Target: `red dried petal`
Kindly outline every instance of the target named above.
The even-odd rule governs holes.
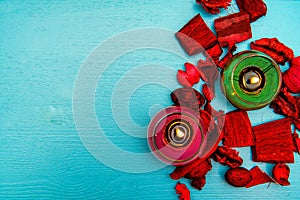
[[[233,52],[236,51],[237,48],[236,45],[235,45],[228,47],[228,51],[226,55],[219,61],[221,62],[218,62],[218,67],[222,69],[223,69],[228,62],[233,56]]]
[[[193,18],[182,28],[176,33],[176,37],[181,45],[184,49],[189,55],[194,55],[201,52],[205,49],[206,50],[211,48],[218,44],[218,40],[214,34],[208,27],[200,15],[201,14],[198,14]]]
[[[198,165],[194,167],[191,171],[184,176],[186,178],[191,179],[200,178],[204,176],[212,169],[212,165],[210,159],[206,159],[206,160],[202,162]]]
[[[197,178],[193,179],[191,183],[192,187],[196,188],[194,189],[202,190],[202,189],[205,185],[206,184],[206,180],[205,176],[204,176]]]
[[[202,92],[204,96],[208,102],[212,101],[215,96],[215,88],[212,86],[210,86],[206,84],[205,83],[202,87]]]
[[[294,55],[293,50],[286,46],[282,43],[276,38],[263,38],[250,43],[252,44],[250,44],[251,49],[257,50],[265,53],[275,60],[276,62],[280,64],[284,64],[287,61],[291,61],[294,57]]]
[[[179,194],[179,200],[190,200],[190,192],[186,186],[185,184],[178,182],[175,187],[176,193],[177,194]]]
[[[178,82],[182,85],[188,87],[190,87],[199,82],[200,78],[200,74],[196,66],[190,63],[186,63],[184,64],[185,68],[185,71],[179,70],[178,69],[177,78]]]
[[[247,188],[261,184],[272,182],[274,182],[273,179],[264,172],[257,166],[253,168],[250,171],[252,178],[249,184],[246,185]]]
[[[218,162],[223,165],[226,165],[232,168],[235,168],[241,166],[243,162],[243,159],[239,156],[239,152],[233,149],[223,146],[219,146],[216,151],[213,155],[212,158],[213,156],[214,161]]]
[[[207,58],[206,61],[200,60],[198,61],[197,66],[202,80],[210,85],[214,85],[214,82],[218,79],[219,75],[219,72],[217,67],[211,59]]]
[[[293,146],[291,130],[291,123],[289,119],[282,119],[274,121],[270,122],[256,126],[253,129],[254,134],[256,143],[256,145],[252,147],[252,153],[253,161],[260,162],[283,163],[294,163]]]
[[[250,21],[253,22],[260,18],[260,17],[265,16],[267,11],[267,7],[263,0],[236,0],[236,2],[240,10],[244,11],[248,13],[250,17]]]
[[[205,100],[203,96],[196,90],[192,88],[186,87],[182,88],[179,88],[172,92],[171,94],[171,98],[175,104],[175,105],[188,107],[193,109],[198,112],[200,107],[204,104]]]
[[[206,0],[196,0],[197,3],[202,5],[204,9],[208,12],[212,14],[219,14],[220,12],[220,8],[222,8],[227,9],[228,5],[229,7],[230,5],[231,0],[208,0],[210,1]]]
[[[191,87],[193,85],[189,82],[189,78],[188,75],[185,71],[181,70],[178,70],[177,75],[177,80],[179,83],[180,84],[187,87]]]
[[[247,40],[252,37],[252,35],[249,16],[246,12],[241,12],[233,14],[227,16],[216,19],[214,22],[215,29],[217,33],[218,40],[221,46],[232,46],[237,43]]]
[[[205,161],[203,158],[200,158],[190,163],[183,166],[179,166],[175,168],[175,169],[170,175],[171,178],[175,180],[177,180],[183,177],[191,171],[197,166],[201,164],[201,163]]]
[[[288,179],[290,174],[290,168],[285,164],[280,163],[276,164],[273,168],[273,172],[272,170],[273,176],[273,177],[277,183],[278,183],[283,186],[287,186],[291,184],[289,183]]]
[[[226,114],[224,127],[223,128],[224,135],[223,140],[223,144],[229,147],[238,147],[251,146],[255,145],[255,142],[252,127],[250,120],[246,111],[240,110],[235,110],[237,111],[233,111]]]
[[[236,168],[232,168],[226,171],[225,176],[225,178],[226,182],[235,187],[244,187],[248,184],[249,184],[252,178],[250,171],[242,167],[238,167]]]
[[[293,93],[300,93],[300,56],[295,58],[291,61],[291,65],[290,67],[287,71],[283,73],[283,81],[285,85],[288,89],[290,91]]]

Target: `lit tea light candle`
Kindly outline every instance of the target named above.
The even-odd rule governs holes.
[[[181,130],[179,129],[181,128],[177,128],[175,129],[176,137],[180,139],[181,139],[185,137],[185,133]]]
[[[251,91],[253,91],[259,89],[261,87],[262,79],[260,75],[255,71],[250,71],[246,73],[243,76],[243,84],[245,88]]]

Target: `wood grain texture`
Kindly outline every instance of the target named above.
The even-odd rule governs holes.
[[[167,176],[174,169],[170,166],[150,173],[132,174],[117,171],[106,166],[94,158],[83,145],[76,131],[72,110],[72,95],[75,78],[82,62],[96,46],[111,36],[127,30],[146,27],[161,27],[173,30],[178,30],[199,11],[210,26],[214,17],[206,13],[191,0],[162,1],[158,0],[132,1],[113,1],[109,0],[89,1],[75,1],[1,0],[0,5],[0,172],[0,199],[177,199],[174,189],[176,183]],[[182,66],[184,60],[167,53],[142,51],[126,55],[115,62],[100,83],[95,95],[105,101],[96,101],[97,115],[98,119],[104,122],[108,137],[116,145],[125,150],[135,152],[148,152],[148,148],[145,140],[131,137],[123,133],[114,122],[109,109],[111,90],[116,82],[128,68],[141,64],[158,63],[177,69]],[[299,187],[300,159],[296,155],[295,164],[291,165],[291,187],[286,187],[261,185],[250,189],[239,189],[233,188],[225,183],[223,176],[227,168],[213,162],[213,170],[207,175],[207,184],[202,191],[191,190],[192,199],[297,199],[300,195]],[[253,40],[262,37],[276,37],[295,50],[296,55],[300,54],[300,40],[298,36],[300,18],[299,13],[300,1],[285,1],[275,0],[266,2],[269,9],[266,17],[259,20],[252,25]],[[149,122],[148,112],[153,104],[160,104],[164,107],[170,105],[169,92],[166,88],[146,85],[135,91],[129,106],[132,119],[143,127]],[[249,115],[253,125],[280,118],[267,109],[250,112]],[[244,167],[251,168],[254,164],[250,159],[250,148],[242,148],[241,153],[245,161]],[[272,165],[257,163],[270,174]],[[248,41],[238,45],[240,51],[248,48]],[[224,10],[220,16],[228,14]],[[175,77],[162,77],[170,79]]]

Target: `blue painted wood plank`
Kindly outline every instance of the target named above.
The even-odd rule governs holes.
[[[83,144],[77,132],[73,117],[72,102],[74,82],[81,65],[95,47],[114,35],[133,29],[149,27],[160,27],[176,31],[199,11],[207,23],[211,24],[213,18],[226,15],[226,10],[216,17],[207,14],[191,0],[161,1],[157,0],[135,1],[111,1],[107,0],[93,1],[73,1],[1,0],[0,5],[0,156],[0,199],[177,199],[173,186],[177,183],[167,176],[174,168],[170,166],[153,172],[137,174],[126,173],[110,168],[93,157]],[[170,53],[157,50],[141,50],[125,54],[114,62],[104,75],[95,91],[95,105],[97,118],[103,125],[108,138],[117,146],[129,152],[142,153],[149,152],[145,139],[133,138],[117,126],[110,109],[112,93],[116,84],[124,74],[139,65],[157,63],[175,69],[182,67],[183,59]],[[296,155],[295,164],[291,164],[291,186],[287,187],[261,185],[250,189],[235,189],[226,184],[223,177],[226,168],[213,162],[213,170],[207,175],[207,184],[202,191],[191,190],[193,199],[297,199],[300,195],[299,189],[300,159]],[[300,7],[300,1],[275,1],[267,1],[268,9],[267,16],[252,24],[253,40],[263,37],[277,37],[283,42],[294,49],[296,55],[300,54],[300,40],[298,36],[298,28],[300,17],[297,13]],[[158,108],[151,105],[159,104],[163,107],[170,106],[169,89],[150,84],[137,89],[132,95],[128,107],[133,121],[140,126],[146,126],[150,120],[149,111],[155,112]],[[253,124],[257,124],[279,118],[267,108],[249,113]],[[250,148],[242,148],[240,151],[245,161],[244,166],[250,168],[256,164],[250,160]],[[248,49],[249,40],[238,45],[239,50]],[[175,76],[157,76],[157,81],[163,78],[174,81]],[[258,163],[269,174],[272,166]],[[111,157],[112,161],[118,163],[118,157]],[[102,156],[110,156],[106,151]],[[149,164],[150,160],[145,160],[145,165]],[[129,78],[128,82],[134,84]],[[140,77],[136,81],[144,79]]]

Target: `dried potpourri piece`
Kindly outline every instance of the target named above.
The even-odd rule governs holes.
[[[282,88],[279,94],[278,95],[270,105],[271,108],[273,108],[275,113],[279,114],[296,119],[299,117],[299,109],[297,103],[297,98],[293,96],[288,92],[287,88]]]
[[[211,58],[207,57],[205,61],[200,59],[197,64],[197,67],[199,71],[201,79],[208,84],[212,86],[213,86],[215,82],[218,78],[219,76],[219,72],[217,67],[213,60]]]
[[[205,160],[196,166],[189,172],[183,177],[190,179],[200,178],[206,175],[212,168],[211,160],[209,158]]]
[[[261,184],[267,183],[274,182],[274,180],[264,172],[257,166],[253,168],[250,171],[252,178],[250,182],[246,185],[246,189],[247,188]]]
[[[192,187],[196,188],[194,189],[202,190],[202,189],[205,185],[206,184],[206,180],[205,176],[204,176],[197,178],[193,179],[191,183]]]
[[[223,146],[219,146],[216,151],[212,156],[212,157],[214,160],[214,161],[218,162],[223,165],[226,165],[232,168],[235,168],[241,166],[243,162],[243,159],[239,156],[239,152],[235,150],[228,147]]]
[[[282,163],[280,163],[276,164],[273,168],[273,172],[272,170],[273,176],[273,177],[277,183],[278,183],[283,186],[287,186],[291,184],[289,183],[288,179],[290,174],[290,169],[287,165]]]
[[[177,194],[179,195],[179,200],[190,200],[190,192],[186,186],[185,184],[178,182],[175,187],[176,193]]]
[[[179,88],[172,92],[171,94],[171,98],[175,104],[175,105],[188,107],[193,109],[197,111],[199,111],[199,108],[204,104],[205,100],[203,96],[196,90],[192,88],[188,87],[183,87],[185,88]]]
[[[257,50],[267,54],[268,55],[272,58],[278,63],[280,64],[284,64],[287,61],[291,61],[294,57],[294,55],[293,50],[286,46],[282,43],[276,38],[264,38],[260,39],[250,43],[251,50],[252,49]]]
[[[290,64],[290,68],[285,72],[283,74],[283,81],[285,85],[288,89],[290,92],[295,93],[300,93],[300,56],[293,59],[292,60]]]
[[[203,124],[204,133],[206,134],[211,132],[214,131],[215,127],[215,123],[214,122],[211,114],[205,110],[200,109],[200,119],[202,120]]]
[[[220,12],[220,8],[222,8],[227,9],[228,5],[229,7],[230,5],[231,0],[196,0],[197,3],[202,5],[204,9],[208,12],[212,14],[219,14]]]
[[[190,63],[186,63],[184,64],[185,68],[185,71],[181,70],[178,70],[177,75],[177,79],[180,84],[187,87],[191,87],[195,84],[199,82],[200,78],[200,74],[196,66]]]
[[[254,134],[256,143],[252,148],[252,155],[253,161],[258,162],[284,163],[294,163],[293,144],[291,130],[291,124],[290,119],[286,119],[282,119],[270,122],[253,127]]]
[[[201,163],[205,161],[204,159],[200,158],[186,165],[182,166],[180,166],[176,167],[174,171],[170,174],[170,177],[175,180],[177,180],[183,177],[190,172],[197,166],[201,164]]]
[[[233,56],[233,52],[235,52],[237,48],[236,45],[234,45],[229,47],[228,46],[228,51],[224,57],[218,62],[218,66],[221,70],[222,69],[225,67],[226,63],[230,62],[229,61]]]
[[[265,16],[267,11],[267,7],[263,0],[236,0],[236,2],[240,10],[240,11],[244,11],[248,13],[250,17],[250,21],[253,22],[260,18],[260,17]]]
[[[214,22],[215,29],[217,33],[218,40],[220,44],[222,47],[227,46],[232,46],[237,43],[247,40],[252,37],[252,33],[250,23],[250,21],[248,13],[244,12],[240,12],[238,13],[230,14],[230,15],[216,19]]]
[[[222,53],[222,49],[219,46],[218,40],[214,34],[208,27],[200,15],[201,14],[198,14],[193,18],[184,26],[176,33],[176,37],[183,48],[189,55],[194,55],[199,53],[205,50],[214,58],[218,58]]]
[[[221,117],[225,117],[224,111],[222,110],[217,111],[211,106],[210,102],[207,101],[204,107],[204,111],[205,110],[209,113],[210,113],[212,117],[217,118]]]
[[[215,90],[214,86],[206,85],[208,84],[203,84],[202,87],[202,93],[208,102],[211,102],[215,96]]]
[[[246,111],[242,110],[238,110],[227,113],[225,117],[225,121],[223,129],[224,135],[223,139],[223,143],[225,146],[232,147],[238,147],[251,146],[255,145],[255,142],[252,127],[250,120]]]
[[[209,158],[207,159],[198,165],[193,168],[189,173],[184,176],[185,178],[192,179],[191,186],[199,190],[201,190],[204,186],[206,183],[206,174],[212,169],[212,165],[210,160]]]
[[[223,51],[219,43],[218,43],[211,48],[206,50],[206,53],[205,51],[204,55],[209,56],[212,58],[213,58],[214,62],[217,63],[218,63],[220,55],[221,56],[223,52]]]
[[[252,178],[250,171],[242,167],[239,167],[235,168],[231,168],[225,172],[225,178],[226,182],[235,187],[244,187],[248,184],[249,184]]]
[[[294,152],[298,152],[296,153],[300,154],[300,140],[299,136],[296,132],[296,129],[295,129],[293,134],[292,134],[294,145]]]
[[[281,114],[287,117],[292,118],[294,124],[299,131],[300,129],[300,98],[294,96],[289,93],[287,88],[283,87],[278,95],[270,105],[271,108],[273,108],[275,113],[280,114]]]

